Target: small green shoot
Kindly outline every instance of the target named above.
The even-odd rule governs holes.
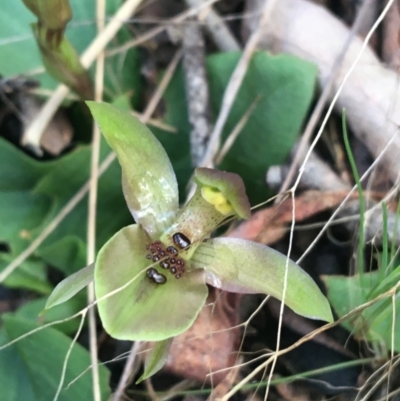
[[[354,334],[357,339],[370,341],[375,349],[383,350],[383,354],[392,348],[392,343],[395,351],[400,351],[400,300],[397,293],[394,306],[390,290],[400,282],[400,267],[395,255],[395,249],[393,243],[389,254],[388,217],[387,205],[382,203],[382,214],[383,218],[382,225],[382,249],[378,255],[378,270],[366,273],[364,262],[365,243],[364,227],[365,201],[360,179],[350,145],[346,127],[345,113],[343,110],[343,128],[344,142],[356,184],[359,196],[360,210],[359,240],[358,245],[356,274],[350,277],[340,276],[327,276],[323,278],[328,290],[328,297],[333,307],[340,318],[348,314],[358,307],[379,297],[388,292],[388,296],[378,300],[355,317],[343,321],[342,325]],[[395,330],[394,344],[392,341],[393,307],[396,307]],[[396,216],[396,222],[399,218],[399,207]]]

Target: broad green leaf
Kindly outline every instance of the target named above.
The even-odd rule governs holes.
[[[11,253],[7,255],[11,260],[27,247],[85,183],[89,176],[91,150],[89,146],[80,146],[68,154],[54,161],[40,162],[29,157],[6,141],[0,138],[0,158],[2,166],[0,170],[0,195],[1,209],[9,224],[0,224],[0,240],[6,241],[11,249]],[[38,249],[35,255],[42,257],[53,266],[61,269],[68,275],[84,266],[86,261],[87,219],[87,198],[84,198]],[[131,218],[121,191],[121,172],[117,163],[113,163],[99,180],[97,215],[98,228],[96,242],[98,249],[118,230],[130,222]],[[110,150],[104,139],[101,148],[101,161],[109,154]],[[0,262],[0,268],[5,265]]]
[[[65,302],[71,298],[93,281],[94,277],[94,264],[91,264],[86,267],[73,274],[66,278],[57,285],[51,294],[45,306],[46,310]]]
[[[30,320],[40,325],[44,325],[53,322],[69,318],[77,313],[87,306],[87,294],[82,294],[69,300],[46,311],[46,314],[42,315],[41,313],[45,308],[47,297],[38,298],[30,301],[21,306],[14,314],[15,317]],[[53,327],[59,331],[74,336],[79,327],[80,321],[80,317],[77,317],[58,324]]]
[[[136,118],[128,113],[119,110],[110,105],[103,103],[87,102],[95,120],[109,144],[117,154],[122,169],[124,194],[129,208],[137,223],[142,225],[151,237],[155,238],[171,225],[176,215],[178,208],[178,189],[175,175],[168,157],[161,145],[148,128]]]
[[[380,271],[375,271],[371,273],[364,273],[362,278],[358,275],[350,277],[342,276],[324,276],[323,280],[327,286],[328,298],[339,318],[345,316],[356,308],[373,299],[368,297],[370,293],[371,288],[375,288],[379,285],[380,277]],[[393,308],[392,298],[389,298],[378,301],[371,306],[365,309],[358,315],[345,320],[341,324],[358,338],[373,342],[379,345],[385,344],[386,350],[390,350],[392,346]],[[396,311],[395,316],[394,339],[394,350],[400,352],[400,304],[399,295],[397,294],[395,303]]]
[[[165,364],[167,360],[168,354],[174,338],[170,338],[165,340],[150,344],[148,345],[153,346],[148,353],[145,358],[144,371],[140,378],[136,381],[136,385],[137,384],[158,372]]]
[[[200,245],[192,258],[192,265],[206,270],[207,284],[232,292],[245,293],[263,293],[271,295],[282,301],[286,265],[288,264],[286,293],[284,302],[295,312],[306,317],[330,322],[334,321],[328,301],[316,284],[308,274],[284,255],[264,245],[250,241],[233,238],[216,238]]]
[[[168,270],[164,272],[167,280],[165,284],[156,284],[147,277],[146,269],[153,264],[146,257],[146,245],[150,242],[148,237],[140,226],[132,225],[122,229],[104,245],[97,257],[95,268],[95,287],[99,313],[105,330],[116,339],[131,340],[160,341],[178,335],[190,327],[204,304],[208,293],[203,271],[198,269],[186,271],[180,279],[176,279]],[[153,267],[162,270],[157,264]],[[121,290],[124,285],[129,285]]]
[[[222,141],[226,139],[253,102],[260,96],[260,100],[248,121],[219,167],[219,168],[240,174],[245,181],[249,196],[253,197],[252,203],[265,200],[269,193],[265,189],[265,173],[271,165],[280,164],[286,159],[294,144],[299,134],[314,93],[317,74],[316,66],[299,58],[287,55],[273,55],[261,51],[254,54],[224,129]],[[224,90],[236,65],[241,57],[241,53],[223,53],[210,57],[209,62],[209,67],[212,72],[210,76],[210,91],[213,108],[216,112],[220,110]]]
[[[49,282],[47,278],[47,266],[43,261],[36,258],[30,258],[19,266],[17,270],[7,277],[4,283],[7,287],[14,288],[22,288],[27,289],[46,295],[50,294],[53,288],[53,287]],[[6,253],[0,253],[0,271],[14,259],[13,255]]]
[[[5,400],[12,401],[26,400],[33,401],[48,401],[54,398],[60,381],[63,363],[72,339],[52,328],[46,328],[17,342],[12,346],[1,352],[0,363],[0,393]],[[57,401],[85,401],[93,399],[92,380],[90,371],[82,376],[67,389],[67,385],[87,369],[91,364],[89,352],[78,344],[74,344],[67,366],[64,385],[60,395]],[[4,344],[38,327],[38,325],[28,320],[17,318],[11,315],[4,315],[3,320],[4,330],[2,338]],[[102,398],[106,400],[110,396],[109,381],[109,372],[105,366],[100,365],[100,385]],[[18,371],[12,373],[13,368],[18,366]],[[14,384],[14,379],[19,381]],[[5,397],[5,393],[11,397]],[[8,390],[11,386],[12,391]]]
[[[18,236],[22,239],[31,237],[31,231],[41,225],[44,216],[49,213],[52,202],[50,197],[44,194],[40,194],[24,191],[4,191],[0,197],[0,219],[2,227],[0,230],[0,241],[7,242],[11,241]],[[18,217],[15,216],[18,209]]]
[[[38,401],[36,397],[30,381],[30,377],[26,374],[24,362],[19,356],[14,346],[12,346],[0,351],[0,392],[1,396],[4,400],[11,401],[29,400],[30,401]],[[0,346],[7,344],[10,340],[7,335],[4,328],[0,328]]]
[[[265,200],[271,193],[265,186],[265,172],[271,165],[284,163],[300,131],[308,109],[312,100],[316,81],[317,69],[313,64],[289,55],[273,56],[262,50],[254,54],[222,134],[221,144],[226,139],[254,101],[260,96],[257,105],[232,147],[218,168],[237,173],[243,178],[252,204]],[[178,129],[178,133],[173,135],[154,130],[158,138],[162,143],[171,159],[178,177],[182,189],[191,173],[189,143],[190,125],[188,121],[187,104],[185,94],[184,76],[181,68],[169,85],[164,96],[166,112],[164,121]],[[207,74],[209,81],[211,105],[214,116],[219,114],[223,94],[229,79],[242,53],[225,53],[213,54],[207,58]]]

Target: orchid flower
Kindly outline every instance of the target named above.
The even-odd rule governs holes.
[[[119,230],[99,251],[95,264],[85,268],[66,279],[57,286],[47,303],[47,309],[67,300],[94,279],[100,318],[106,331],[114,338],[125,340],[161,341],[173,338],[188,329],[193,323],[206,301],[208,290],[207,284],[230,292],[270,294],[281,301],[286,287],[283,302],[295,312],[310,318],[332,322],[332,313],[327,300],[310,276],[286,256],[266,246],[255,242],[233,238],[211,238],[213,231],[229,218],[249,218],[251,213],[243,182],[238,175],[207,168],[197,168],[194,173],[194,180],[197,186],[193,196],[183,208],[179,209],[177,181],[170,161],[164,149],[149,129],[133,116],[104,103],[87,102],[94,118],[112,149],[116,152],[122,171],[122,189],[129,209],[136,223]]]

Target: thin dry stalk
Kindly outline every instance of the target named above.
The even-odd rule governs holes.
[[[166,131],[170,133],[177,133],[177,128],[160,120],[156,119],[150,118],[147,123],[147,124],[160,129]],[[138,118],[139,119],[143,119],[142,114],[135,111],[131,111],[131,114]]]
[[[90,183],[88,209],[87,242],[87,265],[94,263],[96,251],[96,219],[98,186],[98,180],[100,152],[100,131],[97,124],[93,124],[92,150],[91,157]],[[99,378],[98,349],[96,315],[96,307],[88,309],[89,337],[89,344],[91,360],[91,364],[93,391],[93,395],[94,401],[101,401],[100,376]],[[104,79],[104,50],[98,54],[96,63],[94,97],[95,101],[101,102],[103,97]],[[97,0],[96,7],[96,15],[98,35],[103,32],[105,23],[105,11],[106,7],[105,0]],[[94,283],[89,283],[87,291],[88,305],[94,304],[95,299],[95,294]]]
[[[182,55],[182,51],[177,51],[174,56],[166,70],[161,81],[158,86],[154,94],[150,100],[144,112],[143,112],[141,120],[143,123],[148,121],[162,98],[163,95],[175,72]]]
[[[210,137],[206,151],[200,165],[207,167],[212,167],[213,163],[213,158],[216,153],[217,152],[222,132],[232,107],[244,78],[253,53],[255,51],[264,27],[266,25],[275,6],[277,0],[268,0],[270,1],[265,1],[260,21],[257,29],[251,35],[245,47],[242,55],[231,77],[227,86],[223,97],[221,109],[213,131]]]
[[[225,141],[219,153],[215,158],[215,162],[217,165],[222,162],[223,159],[228,152],[232,146],[245,125],[254,111],[258,104],[261,98],[259,94],[254,100],[238,122],[234,128]]]
[[[220,50],[225,52],[232,51],[238,51],[242,48],[239,43],[218,13],[210,6],[199,14],[198,17],[199,21],[204,21],[206,29],[213,41]],[[201,6],[203,0],[186,0],[186,3],[192,8]]]
[[[117,387],[112,399],[114,401],[119,401],[122,399],[124,391],[127,385],[132,379],[133,375],[132,376],[132,371],[136,357],[140,348],[141,342],[137,341],[133,343],[133,344],[127,360],[125,364],[124,370]]]
[[[124,44],[106,52],[106,57],[112,56],[128,50],[133,47],[136,47],[138,44],[138,40],[141,43],[150,39],[160,33],[164,31],[169,26],[180,23],[184,21],[188,18],[195,16],[202,10],[220,0],[207,0],[197,7],[191,9],[181,13],[174,17],[164,22],[164,24],[154,28],[145,33],[139,37],[125,43]]]

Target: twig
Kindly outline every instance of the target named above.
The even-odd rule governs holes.
[[[202,32],[197,21],[193,20],[183,26],[183,67],[185,75],[185,82],[186,98],[188,105],[189,120],[192,127],[190,134],[191,158],[193,166],[198,166],[204,155],[207,143],[211,132],[210,115],[209,92],[207,76],[205,66],[205,57],[204,40]]]
[[[298,187],[309,189],[316,189],[322,191],[341,191],[346,190],[351,191],[352,187],[338,177],[336,173],[314,152],[312,152],[304,169]],[[366,242],[374,240],[379,246],[382,242],[382,230],[383,214],[382,209],[379,204],[369,199],[369,208],[366,212],[368,219],[368,224],[366,224],[365,238]],[[387,233],[389,241],[396,241],[397,246],[400,246],[400,240],[397,227],[398,223],[395,212],[388,210],[387,225]],[[267,173],[267,182],[275,181],[277,185],[280,185],[288,171],[287,166],[272,166]],[[348,201],[344,208],[344,202],[340,205],[343,210],[338,213],[341,220],[345,217],[359,215],[359,201],[346,198]],[[352,233],[356,231],[356,225],[359,224],[359,217],[355,220],[349,219],[343,223],[348,231]],[[298,156],[297,145],[293,150],[292,154]],[[309,148],[308,146],[304,150],[305,153]]]
[[[133,344],[127,360],[125,364],[124,370],[121,377],[112,399],[114,401],[119,401],[122,399],[124,391],[127,385],[132,378],[132,369],[134,365],[134,362],[138,353],[141,344],[140,340],[133,343]]]
[[[389,65],[393,69],[398,70],[400,66],[400,48],[399,44],[400,24],[400,2],[394,2],[386,17],[383,26],[382,54],[383,61]]]
[[[127,0],[119,9],[106,27],[93,41],[82,55],[81,60],[82,65],[86,68],[90,67],[96,58],[105,48],[125,22],[136,9],[142,0]],[[51,97],[47,101],[37,116],[32,122],[25,132],[22,141],[23,145],[29,144],[40,153],[40,139],[43,132],[62,102],[69,92],[69,88],[64,85],[59,85]]]
[[[237,138],[243,128],[247,122],[257,106],[262,96],[258,95],[254,100],[238,122],[234,128],[225,141],[220,151],[216,157],[215,162],[217,165],[221,163],[223,159]]]
[[[400,160],[398,156],[400,152],[400,135],[398,134],[400,103],[395,101],[398,94],[399,80],[398,75],[384,66],[365,42],[355,37],[343,62],[341,74],[337,77],[332,94],[336,93],[333,104],[340,113],[344,107],[347,112],[347,121],[353,132],[367,147],[373,156],[380,159],[390,178],[395,184],[399,183]],[[270,23],[263,33],[263,38],[259,45],[263,48],[279,48],[283,51],[306,59],[318,65],[319,71],[319,81],[323,87],[330,74],[332,65],[343,47],[342,43],[348,38],[348,29],[336,18],[326,10],[306,0],[281,0],[277,5]],[[249,4],[257,5],[261,0],[249,0]],[[392,5],[395,1],[388,1],[388,7]],[[381,153],[383,148],[387,149],[381,158]],[[381,23],[382,13],[376,23]],[[341,85],[342,80],[346,80],[346,86]],[[246,20],[245,24],[251,24],[251,20]],[[349,71],[355,71],[349,75],[345,73]],[[385,147],[391,141],[391,147]],[[251,7],[247,12],[254,12]],[[296,20],[295,24],[287,23]],[[356,68],[354,62],[357,58]]]
[[[210,6],[197,16],[200,21],[204,20],[206,25],[206,29],[214,42],[221,51],[238,51],[242,48],[239,43],[233,35],[230,30],[226,25],[224,21],[214,9]],[[187,4],[192,7],[198,7],[202,4],[203,0],[186,0]]]
[[[91,157],[90,183],[88,209],[87,242],[87,265],[94,263],[96,252],[96,218],[98,187],[98,183],[100,152],[100,131],[97,124],[93,124],[92,150]],[[101,394],[98,359],[98,348],[96,324],[96,308],[93,307],[88,309],[89,337],[89,347],[90,349],[93,391],[93,395],[94,401],[101,401]],[[103,97],[104,79],[104,50],[98,54],[96,65],[95,80],[94,97],[95,101],[101,102]],[[105,11],[106,7],[105,0],[97,0],[96,5],[96,15],[98,35],[100,35],[104,29],[105,21]],[[87,293],[88,305],[94,304],[95,299],[95,290],[93,282],[88,285]]]
[[[240,87],[247,71],[247,69],[254,51],[258,43],[264,27],[268,21],[275,6],[277,0],[267,0],[264,4],[260,21],[257,29],[253,32],[248,41],[241,57],[234,71],[231,76],[223,97],[221,109],[213,131],[210,138],[206,151],[200,165],[208,167],[213,165],[212,160],[217,150],[221,134]]]
[[[167,68],[160,83],[159,84],[155,92],[149,102],[146,108],[141,117],[141,121],[147,123],[151,116],[154,112],[164,93],[166,88],[171,80],[175,72],[182,55],[182,51],[177,51],[174,56]]]
[[[106,52],[106,57],[112,56],[128,50],[133,47],[137,46],[140,39],[140,43],[144,42],[167,29],[168,26],[182,22],[186,19],[195,16],[203,9],[210,6],[220,0],[207,0],[199,6],[186,11],[168,20],[162,25],[154,28],[137,38],[127,42],[122,45],[115,48]]]
[[[323,88],[322,92],[307,124],[303,134],[300,140],[299,146],[297,147],[298,151],[292,161],[290,168],[282,185],[279,191],[281,194],[286,191],[291,183],[299,165],[305,154],[305,150],[308,148],[310,139],[313,132],[329,99],[335,81],[338,75],[339,71],[349,47],[352,41],[356,35],[361,25],[368,8],[369,0],[364,0],[364,1],[345,42],[340,53],[333,64],[331,72]],[[276,205],[282,200],[282,196],[278,196],[275,200]]]

